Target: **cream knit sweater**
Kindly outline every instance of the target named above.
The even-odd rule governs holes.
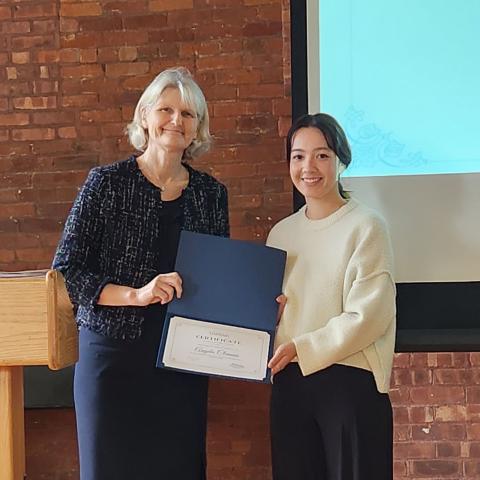
[[[304,376],[337,364],[352,366],[372,371],[379,391],[387,392],[389,387],[395,340],[395,285],[392,275],[393,261],[390,241],[384,220],[376,213],[351,199],[344,206],[326,218],[319,220],[311,220],[306,217],[305,207],[275,225],[268,236],[267,245],[288,251],[283,291],[287,298],[287,303],[279,325],[275,341],[276,346],[292,340],[296,346],[298,363]]]

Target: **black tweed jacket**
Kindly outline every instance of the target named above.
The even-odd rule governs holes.
[[[138,167],[136,159],[133,155],[127,160],[107,166],[97,167],[91,170],[70,211],[53,263],[53,268],[58,269],[64,275],[68,292],[76,310],[77,324],[110,337],[132,340],[140,337],[144,307],[119,307],[101,306],[96,303],[100,292],[107,283],[126,285],[136,288],[143,286],[160,273],[155,267],[159,262],[157,257],[162,210],[162,202],[158,189],[145,178]],[[223,236],[229,236],[228,204],[226,187],[210,176],[185,165],[190,175],[190,181],[183,193],[183,230]]]

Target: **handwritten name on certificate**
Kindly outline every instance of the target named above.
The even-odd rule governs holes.
[[[195,320],[182,317],[175,316],[171,318],[164,351],[163,361],[165,366],[194,372],[255,380],[262,380],[266,377],[268,353],[270,336],[267,332]]]

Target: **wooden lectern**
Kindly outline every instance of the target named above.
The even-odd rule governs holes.
[[[75,363],[78,356],[78,337],[72,308],[61,273],[53,270],[36,272],[23,272],[0,275],[0,480],[23,480],[25,476],[25,453],[23,371],[23,366],[48,365],[50,369],[57,370]]]

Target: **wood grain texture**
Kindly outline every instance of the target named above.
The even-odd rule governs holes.
[[[24,439],[25,435],[24,422],[23,399],[23,367],[0,367],[0,475],[0,480],[23,480],[25,471],[25,444]]]

